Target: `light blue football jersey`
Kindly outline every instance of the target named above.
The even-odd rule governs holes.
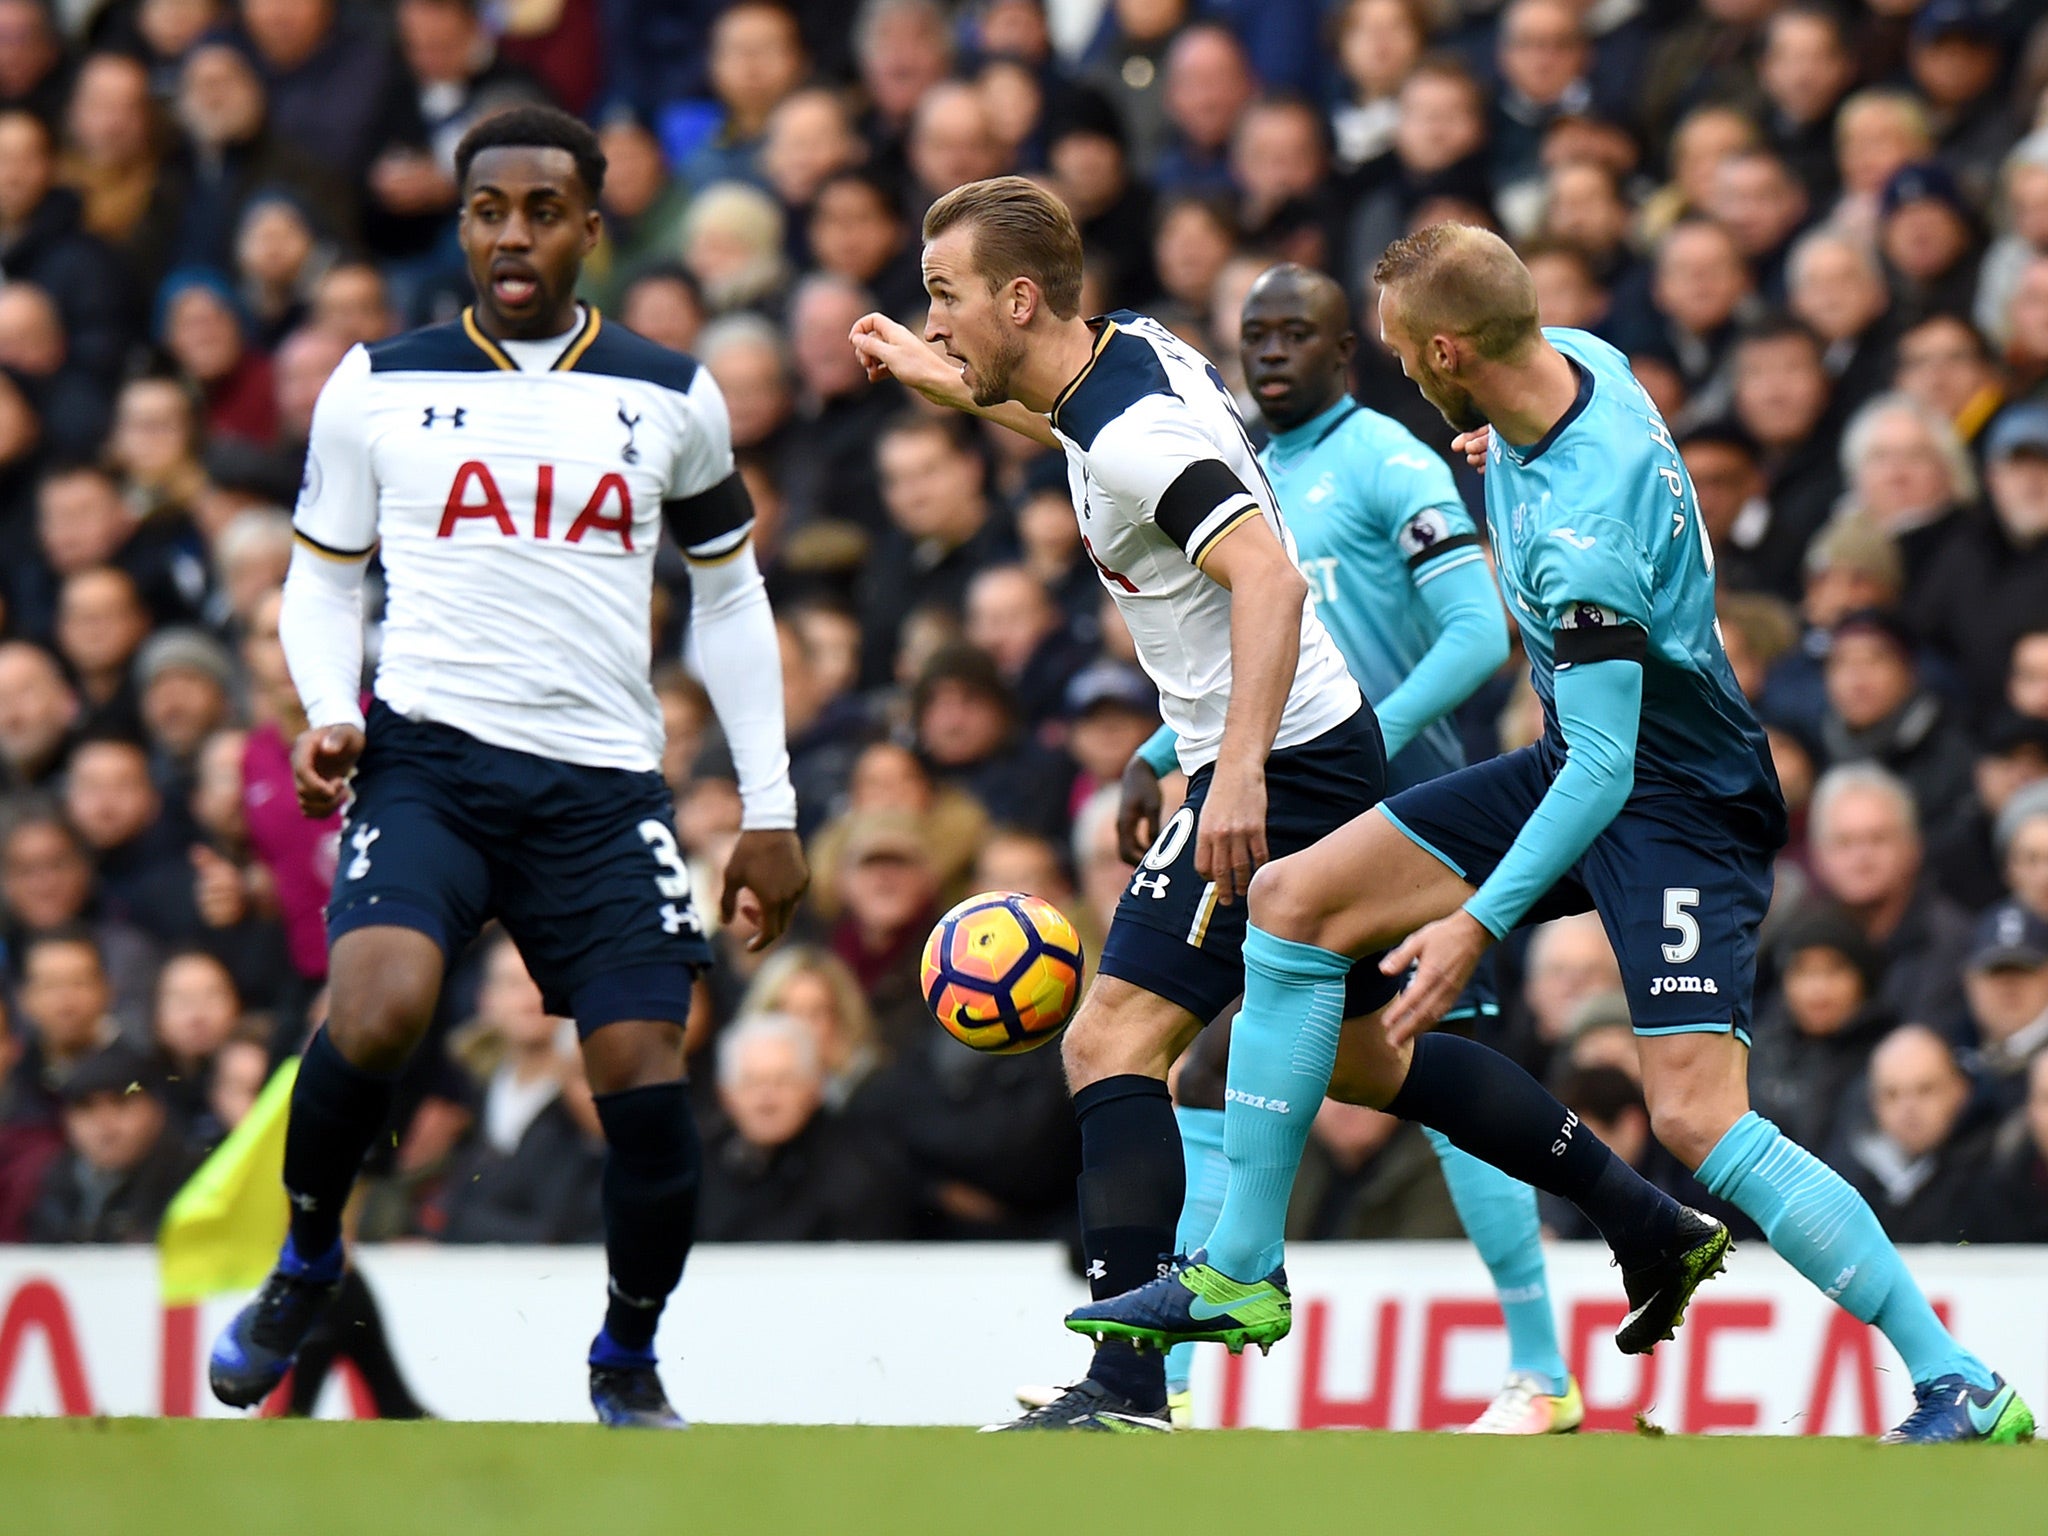
[[[1543,334],[1579,371],[1579,392],[1571,409],[1539,442],[1517,449],[1495,431],[1484,481],[1488,524],[1499,580],[1521,633],[1552,748],[1562,752],[1553,696],[1553,673],[1574,655],[1596,658],[1608,649],[1587,632],[1634,625],[1648,636],[1634,795],[1678,794],[1713,804],[1718,819],[1755,819],[1745,834],[1783,842],[1786,814],[1762,728],[1735,680],[1716,625],[1713,556],[1686,470],[1667,425],[1618,350],[1584,331],[1549,327]],[[1568,636],[1566,661],[1556,659],[1559,635]]]
[[[1274,436],[1258,457],[1294,539],[1316,611],[1369,700],[1387,699],[1437,639],[1437,623],[1420,595],[1424,585],[1459,566],[1485,560],[1475,528],[1444,461],[1400,424],[1346,397],[1308,422]],[[1398,790],[1462,767],[1465,759],[1451,721],[1441,718],[1416,735],[1389,764],[1390,790]]]

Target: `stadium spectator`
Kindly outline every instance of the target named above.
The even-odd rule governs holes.
[[[875,1078],[886,1063],[872,1014],[854,973],[830,951],[812,946],[793,945],[779,948],[758,970],[737,1010],[738,1018],[775,1014],[796,1020],[810,1031],[821,1078],[820,1096],[826,1110],[860,1123],[874,1114]]]
[[[1996,706],[2001,689],[2001,667],[2018,637],[2039,619],[2048,600],[2048,403],[2027,401],[2006,409],[1984,435],[1985,484],[1991,516],[1971,518],[1939,549],[1924,586],[1925,638],[1953,661],[1970,684],[1970,703],[1981,719]]]
[[[2014,1107],[2029,1060],[2048,1050],[2048,922],[2018,902],[2006,902],[1987,911],[1976,925],[1971,952],[1965,965],[1964,983],[1975,1050],[1971,1063],[1988,1082],[1992,1098],[2003,1108]]]
[[[1796,317],[1811,328],[1822,344],[1821,360],[1834,385],[1835,408],[1846,418],[1881,388],[1890,371],[1889,297],[1883,271],[1875,256],[1857,240],[1824,228],[1804,236],[1792,248],[1786,267],[1788,307]]]
[[[1927,1026],[1907,1024],[1885,1038],[1872,1055],[1869,1079],[1870,1129],[1851,1136],[1839,1169],[1870,1203],[1888,1233],[1897,1243],[1968,1241],[1988,1160],[1988,1136],[1967,1122],[1972,1088],[1947,1041]]]
[[[918,679],[912,700],[912,725],[919,751],[940,779],[965,789],[996,818],[1015,826],[1052,835],[1064,826],[1073,766],[1032,739],[1014,697],[991,657],[969,645],[948,648],[930,659]]]
[[[25,1241],[27,1216],[38,1195],[44,1173],[63,1147],[62,1132],[29,1074],[27,1045],[10,1009],[0,1005],[0,1244]]]
[[[138,929],[107,912],[97,890],[91,860],[77,833],[48,803],[30,802],[17,808],[15,818],[0,837],[0,915],[5,917],[6,974],[18,987],[27,948],[37,936],[83,928],[95,943],[112,990],[111,1009],[126,1037],[138,1044],[147,1039],[151,992],[158,960],[156,945]]]
[[[2000,812],[1992,837],[2008,887],[2017,901],[2038,916],[2048,919],[2048,791],[2035,784],[2015,792]]]
[[[1454,1239],[1463,1233],[1433,1149],[1419,1127],[1371,1109],[1326,1099],[1315,1119],[1287,1211],[1286,1230],[1290,1240]]]
[[[1873,764],[1851,764],[1829,770],[1813,788],[1808,830],[1817,885],[1846,911],[1868,942],[1887,957],[1878,998],[1900,1020],[1947,1025],[1961,1012],[1960,969],[1970,944],[1968,915],[1938,892],[1924,870],[1919,820],[1909,788],[1893,775]]]
[[[1998,850],[1996,830],[2006,808],[2031,786],[2048,779],[2048,723],[2003,713],[1983,736],[1973,769],[1972,792],[1938,819],[1928,845],[1928,866],[1943,891],[1967,910],[1983,910],[2020,885],[2018,865],[2009,875]],[[2048,836],[2040,836],[2041,862],[2048,871]]]
[[[1844,616],[1832,629],[1823,670],[1828,708],[1821,722],[1821,740],[1827,764],[1876,763],[1900,777],[1912,792],[1923,821],[1935,822],[1968,793],[1971,773],[1971,748],[1950,706],[1923,684],[1916,668],[1916,640],[1898,615],[1868,608]]]
[[[0,113],[0,272],[9,281],[32,282],[51,296],[62,319],[67,356],[103,383],[111,382],[125,361],[136,332],[136,320],[127,280],[115,253],[84,228],[78,194],[56,184],[57,164],[51,129],[43,120],[24,111]]]
[[[1826,201],[1834,190],[1833,124],[1838,107],[1856,79],[1857,65],[1843,18],[1829,6],[1815,3],[1794,3],[1774,10],[1765,25],[1764,47],[1758,63],[1758,80],[1769,108],[1764,127],[1775,147],[1813,195]]]
[[[807,65],[797,19],[780,3],[742,1],[724,8],[711,25],[706,68],[712,92],[723,112],[715,134],[681,167],[685,180],[699,187],[723,180],[760,180],[760,155],[773,111],[803,79]]]
[[[1759,318],[1736,342],[1731,361],[1731,409],[1737,424],[1758,444],[1765,480],[1765,516],[1762,526],[1751,532],[1747,547],[1760,587],[1796,599],[1802,565],[1813,539],[1832,514],[1842,486],[1841,472],[1822,425],[1830,410],[1833,391],[1818,338],[1800,322],[1784,316]]]
[[[1900,1022],[1879,1000],[1884,957],[1849,916],[1823,903],[1789,918],[1776,939],[1773,969],[1779,979],[1775,994],[1759,1012],[1750,1064],[1752,1105],[1802,1144],[1830,1154],[1860,1092],[1872,1050]]]
[[[27,1218],[27,1233],[31,1242],[58,1244],[153,1242],[168,1204],[201,1159],[200,1149],[187,1140],[167,1109],[160,1074],[146,1056],[123,1044],[111,1044],[78,1062],[67,1074],[60,1091],[66,1148],[46,1169],[37,1202]]]
[[[2006,398],[2005,385],[1983,335],[1960,313],[1937,311],[1903,330],[1898,339],[1892,387],[1949,419],[1961,439],[1975,450],[1987,425],[1995,418]]]
[[[1520,1057],[1538,1077],[1544,1075],[1552,1055],[1565,1045],[1576,1010],[1590,998],[1621,988],[1620,971],[1609,942],[1597,916],[1590,913],[1549,921],[1532,931],[1524,953],[1520,1017],[1512,1021]]]
[[[888,1158],[886,1145],[859,1138],[824,1105],[824,1080],[813,1037],[805,1023],[773,1012],[740,1018],[719,1041],[718,1092],[731,1128],[708,1150],[698,1214],[698,1239],[709,1242],[890,1239],[908,1236],[911,1220],[909,1189]]]
[[[120,1040],[122,1031],[110,1012],[111,990],[98,948],[88,930],[73,927],[29,936],[16,959],[17,993],[24,1019],[32,1031],[28,1075],[46,1105],[55,1105],[69,1079],[83,1061]]]
[[[1936,557],[1963,523],[1963,510],[1977,499],[1978,475],[1950,422],[1899,393],[1873,397],[1850,419],[1842,434],[1841,459],[1850,505],[1863,512],[1898,543],[1906,574],[1903,609],[1917,631],[1930,632],[1938,621],[1927,594]]]
[[[1978,1241],[2048,1243],[2048,1051],[2033,1056],[2026,1075],[2026,1102],[1998,1132],[1990,1171],[1981,1193]]]
[[[80,702],[55,658],[40,646],[20,641],[0,643],[0,766],[4,766],[6,788],[17,791],[50,784],[67,764],[81,712]]]
[[[1064,712],[1069,682],[1086,661],[1086,653],[1069,638],[1062,614],[1040,580],[1020,564],[986,567],[968,586],[965,601],[965,634],[968,641],[993,659],[1026,729],[1035,731]]]
[[[370,18],[356,8],[339,5],[336,0],[243,0],[240,10],[243,31],[270,98],[270,118],[279,136],[338,174],[357,182],[366,172],[376,152],[376,131],[395,69],[389,50],[369,25]]]
[[[203,951],[186,950],[168,956],[158,974],[151,1032],[162,1096],[176,1121],[194,1138],[212,1145],[233,1123],[211,1124],[211,1097],[216,1060],[242,1018],[241,1000],[231,975],[219,960]]]
[[[444,1195],[428,1219],[437,1237],[455,1243],[586,1243],[602,1241],[600,1188],[604,1159],[602,1134],[569,1022],[549,1016],[515,946],[500,933],[490,941],[483,964],[475,1016],[450,1047],[475,1080],[478,1104],[469,1136],[451,1157],[441,1183]]]

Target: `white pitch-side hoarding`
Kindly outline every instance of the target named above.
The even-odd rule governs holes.
[[[1086,1295],[1055,1246],[701,1247],[658,1341],[673,1396],[689,1415],[709,1421],[976,1423],[1007,1416],[1016,1385],[1069,1380],[1083,1368],[1087,1346],[1060,1328],[1059,1315]],[[1645,1361],[1618,1356],[1609,1337],[1623,1310],[1617,1276],[1598,1247],[1559,1245],[1549,1255],[1564,1350],[1584,1383],[1592,1428],[1627,1429],[1640,1409],[1670,1431],[1869,1434],[1902,1416],[1911,1403],[1903,1372],[1880,1337],[1843,1316],[1760,1245],[1745,1245],[1697,1301],[1679,1338]],[[1503,1373],[1505,1347],[1484,1269],[1464,1244],[1298,1245],[1288,1256],[1296,1297],[1294,1334],[1267,1359],[1206,1349],[1196,1377],[1199,1422],[1274,1428],[1444,1428],[1472,1418]],[[587,1418],[582,1358],[603,1302],[603,1258],[597,1249],[380,1247],[359,1254],[417,1394],[439,1416],[467,1419],[576,1420]],[[233,1303],[167,1310],[159,1302],[150,1250],[0,1248],[0,1414],[202,1415],[220,1412],[204,1388],[204,1348]],[[2038,1409],[2048,1407],[2048,1248],[1909,1250],[1909,1263],[1962,1337],[2013,1380]],[[323,1397],[323,1412],[368,1411],[342,1372]]]

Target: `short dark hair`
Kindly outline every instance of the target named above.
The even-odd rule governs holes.
[[[501,147],[557,148],[570,154],[593,203],[601,196],[607,163],[596,133],[580,119],[552,106],[530,105],[511,108],[484,118],[468,130],[457,147],[455,161],[458,185],[466,187],[473,160],[484,150]]]

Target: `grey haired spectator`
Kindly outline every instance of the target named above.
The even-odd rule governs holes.
[[[1888,957],[1878,998],[1900,1019],[1948,1025],[1961,1015],[1960,970],[1970,942],[1969,916],[1936,889],[1924,870],[1919,819],[1910,789],[1893,774],[1871,763],[1830,768],[1813,788],[1808,826],[1815,882],[1845,910],[1868,941]]]
[[[1903,609],[1917,631],[1932,634],[1942,621],[1929,594],[1936,557],[1962,525],[1964,512],[1979,496],[1979,481],[1974,464],[1951,422],[1905,394],[1894,392],[1873,397],[1852,416],[1842,434],[1840,454],[1848,505],[1870,517],[1898,543],[1907,570]]]
[[[2048,788],[2036,782],[2014,793],[2000,812],[1993,831],[1993,843],[2008,886],[2017,901],[2041,918],[2048,918]]]
[[[911,1230],[910,1190],[901,1170],[888,1158],[886,1145],[859,1141],[823,1104],[824,1080],[813,1033],[802,1022],[773,1012],[740,1018],[720,1038],[718,1059],[718,1092],[729,1126],[707,1152],[697,1231],[703,1241],[804,1241],[902,1238]]]

